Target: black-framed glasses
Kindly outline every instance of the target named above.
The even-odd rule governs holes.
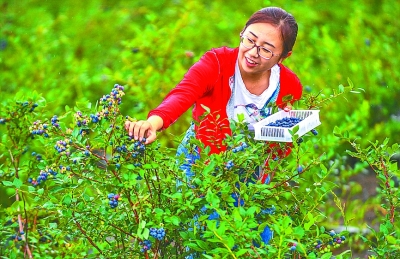
[[[256,45],[255,41],[251,39],[246,36],[242,35],[241,38],[241,45],[248,49],[251,49],[255,47],[257,48],[257,52],[259,56],[267,60],[271,59],[271,58],[276,55],[270,50],[264,47]]]

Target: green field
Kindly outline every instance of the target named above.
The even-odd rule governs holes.
[[[294,202],[301,206],[300,197],[317,183],[323,183],[316,191],[320,198],[307,203],[307,209],[314,208],[315,224],[326,229],[345,229],[347,244],[331,251],[339,258],[375,258],[397,258],[400,245],[398,216],[400,195],[399,188],[400,98],[400,34],[400,1],[361,0],[349,1],[321,1],[307,0],[285,1],[160,0],[144,1],[103,0],[33,1],[0,0],[0,119],[8,120],[0,128],[0,258],[24,258],[20,242],[9,243],[8,238],[18,226],[16,218],[21,215],[28,221],[38,218],[37,227],[28,227],[31,239],[23,244],[31,245],[35,258],[95,258],[97,250],[112,251],[116,247],[121,248],[125,243],[105,242],[100,233],[92,240],[76,227],[77,221],[59,218],[53,213],[66,210],[65,196],[73,189],[75,196],[98,199],[100,195],[86,182],[73,188],[65,182],[60,189],[54,190],[55,186],[49,184],[42,193],[29,189],[27,179],[51,164],[35,162],[32,152],[43,154],[56,164],[63,159],[55,157],[53,147],[46,140],[30,139],[29,125],[36,120],[50,120],[54,114],[61,117],[63,130],[74,124],[72,113],[78,110],[89,112],[99,107],[98,100],[116,84],[123,85],[125,94],[119,109],[121,117],[114,121],[122,126],[124,115],[142,120],[182,78],[188,69],[209,49],[222,46],[236,47],[239,43],[239,34],[248,18],[255,11],[266,6],[279,6],[293,14],[299,24],[299,32],[292,56],[283,62],[299,76],[304,88],[304,97],[294,108],[303,109],[311,106],[320,110],[321,124],[318,128],[318,137],[308,137],[305,150],[296,151],[291,160],[277,166],[281,173],[296,168],[299,162],[310,165],[310,170],[294,180],[298,193],[287,196],[280,192],[274,193],[286,205]],[[170,128],[160,133],[158,143],[164,151],[159,157],[154,147],[154,163],[146,169],[154,170],[154,164],[173,168],[174,153],[179,139],[191,123],[190,109]],[[81,214],[84,223],[96,222],[102,230],[130,243],[123,233],[101,221]],[[312,229],[304,227],[304,221],[312,222],[306,211],[300,211],[305,234],[301,238],[295,235],[300,244],[306,235],[311,239],[320,236]],[[59,244],[37,241],[44,235],[36,233],[39,228],[46,229]],[[215,258],[234,258],[223,245],[215,245]],[[115,253],[115,258],[143,258],[134,253],[129,254],[125,248]],[[161,258],[184,258],[176,246],[175,256],[170,250]],[[24,102],[39,104],[31,114],[22,107]],[[206,246],[201,239],[176,234],[183,240],[198,240],[198,247]],[[125,187],[110,180],[101,187],[108,191],[112,186]],[[120,219],[131,232],[134,227],[127,218]],[[237,258],[258,258],[253,254],[237,254]],[[46,198],[59,206],[45,207]],[[277,252],[284,245],[275,237]],[[172,182],[165,182],[161,190],[168,189]],[[105,143],[104,139],[94,138],[93,143]],[[144,218],[155,213],[142,210]],[[26,204],[16,201],[16,197],[26,199]],[[271,249],[269,258],[278,258]],[[170,157],[171,161],[164,164],[164,157]],[[252,154],[246,153],[248,160],[253,159]],[[13,225],[6,224],[11,219],[15,219]],[[305,258],[298,249],[298,258]],[[292,242],[288,235],[285,245]],[[216,164],[220,163],[222,158],[215,158]],[[284,174],[276,179],[284,181]],[[277,226],[283,223],[276,219]],[[272,203],[279,205],[278,199]]]

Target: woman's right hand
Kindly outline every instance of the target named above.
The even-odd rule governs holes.
[[[146,138],[145,144],[149,144],[156,140],[157,136],[157,131],[161,129],[163,125],[163,120],[158,116],[152,116],[145,120],[133,121],[127,120],[125,123],[125,128],[127,131],[129,136],[133,137],[135,140],[139,140],[140,141],[144,139],[142,138]]]

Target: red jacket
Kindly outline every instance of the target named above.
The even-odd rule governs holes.
[[[150,112],[148,116],[157,115],[163,119],[163,129],[167,128],[173,123],[186,111],[194,104],[192,114],[195,121],[200,123],[195,125],[196,136],[202,143],[211,148],[211,153],[218,153],[227,149],[222,143],[226,134],[231,134],[226,110],[228,102],[231,96],[231,89],[229,85],[229,78],[234,75],[238,52],[238,48],[220,47],[222,48],[213,49],[205,53],[198,62],[193,65],[188,71],[181,82],[173,89],[169,93],[158,107]],[[293,96],[291,103],[300,99],[302,92],[302,87],[299,79],[291,70],[279,63],[280,69],[280,91],[277,98],[277,104],[281,109],[287,104],[282,102],[282,97],[289,95]],[[205,117],[203,116],[206,111],[204,107],[208,107],[209,112]]]

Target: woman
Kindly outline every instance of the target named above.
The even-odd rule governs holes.
[[[205,146],[210,146],[210,153],[219,153],[227,149],[222,143],[226,134],[232,134],[228,124],[230,119],[237,119],[237,114],[243,114],[251,129],[254,123],[265,118],[271,114],[271,104],[275,104],[282,109],[301,98],[302,86],[297,76],[281,63],[292,54],[292,49],[297,36],[298,26],[293,16],[281,8],[273,7],[267,7],[255,12],[249,19],[240,34],[240,45],[236,48],[223,47],[210,50],[204,54],[200,60],[191,67],[182,80],[166,97],[158,107],[150,112],[147,119],[135,122],[126,121],[125,128],[136,140],[146,138],[146,145],[152,142],[157,138],[157,131],[166,129],[193,105],[193,120],[199,122],[190,126],[182,143],[178,148],[178,155],[184,152],[188,163],[181,166],[189,180],[192,176],[191,166],[199,156],[199,152],[189,153],[185,144],[194,136],[200,140]],[[261,235],[261,239],[264,243],[268,244],[273,235],[270,229],[267,225]],[[233,193],[232,197],[236,200],[235,205],[242,204],[237,193]],[[269,179],[264,175],[261,181],[268,183]],[[256,178],[261,176],[258,172]],[[192,255],[186,258],[193,258]]]
[[[133,136],[136,140],[146,138],[146,145],[152,142],[157,138],[157,131],[166,129],[173,123],[188,109],[194,105],[193,112],[193,118],[198,124],[192,124],[187,133],[187,137],[196,136],[205,146],[209,146],[212,153],[219,153],[227,149],[222,143],[226,134],[232,134],[229,125],[229,119],[236,119],[238,114],[244,114],[250,128],[256,122],[270,115],[271,111],[270,104],[275,103],[278,107],[282,108],[300,99],[302,92],[302,86],[297,76],[281,63],[292,54],[292,49],[297,36],[298,26],[293,16],[281,8],[273,7],[266,7],[253,14],[247,22],[240,34],[240,45],[236,48],[223,47],[210,50],[203,55],[200,60],[191,67],[182,80],[165,98],[159,106],[148,114],[147,120],[141,120],[136,122],[126,121],[125,127],[129,135]],[[217,114],[219,118],[218,122],[214,119]],[[210,110],[204,117],[206,110]]]

